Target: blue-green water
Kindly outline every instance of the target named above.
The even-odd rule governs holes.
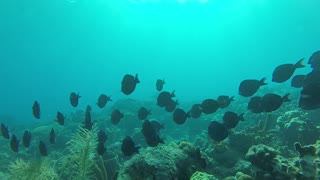
[[[63,0],[32,0],[28,1],[12,0],[1,0],[0,8],[0,114],[14,117],[15,122],[33,122],[31,107],[35,99],[41,103],[43,120],[52,120],[57,110],[67,112],[72,110],[68,102],[69,92],[74,91],[79,92],[83,97],[79,108],[83,108],[88,104],[94,104],[101,93],[109,94],[116,100],[126,97],[120,91],[120,83],[124,74],[139,74],[141,83],[130,97],[140,99],[148,99],[156,96],[155,79],[164,78],[167,82],[165,88],[170,91],[176,90],[177,97],[182,103],[188,101],[198,101],[208,97],[216,97],[221,94],[237,95],[240,81],[247,78],[258,78],[267,77],[270,83],[272,70],[280,63],[294,63],[302,57],[308,58],[313,52],[319,49],[320,36],[319,13],[320,1],[316,0],[239,0],[208,0],[207,4],[192,0],[181,3],[173,1],[147,1],[143,3],[134,3],[128,0],[77,0],[73,1]]]
[[[67,157],[66,143],[71,139],[79,126],[83,126],[84,112],[87,105],[93,106],[92,119],[99,129],[107,132],[106,153],[101,157],[106,163],[110,179],[120,171],[129,167],[124,167],[125,162],[144,157],[146,152],[161,153],[167,148],[174,148],[170,152],[185,150],[193,146],[199,149],[193,150],[205,158],[208,164],[207,169],[198,169],[199,163],[187,170],[175,168],[182,172],[187,172],[186,177],[190,177],[196,169],[221,177],[234,176],[236,172],[241,171],[253,176],[257,175],[254,162],[244,158],[250,147],[260,144],[264,144],[277,150],[278,155],[284,157],[298,169],[296,173],[283,172],[291,177],[295,177],[309,169],[296,164],[298,154],[292,145],[297,141],[303,146],[309,144],[319,147],[316,143],[320,134],[318,121],[319,110],[305,111],[298,107],[298,96],[302,90],[290,87],[290,81],[280,84],[271,82],[273,69],[281,64],[295,63],[303,57],[305,65],[312,53],[320,49],[320,27],[319,0],[132,0],[0,0],[0,122],[9,127],[10,138],[14,133],[20,140],[19,153],[13,152],[8,139],[0,138],[0,178],[8,169],[7,164],[21,158],[30,162],[37,159],[56,161],[53,169],[62,179],[67,177],[63,170],[58,169],[60,157]],[[220,109],[212,115],[203,114],[198,120],[190,118],[183,126],[173,122],[172,115],[156,105],[158,93],[155,86],[156,79],[165,79],[166,83],[164,89],[170,92],[174,90],[179,101],[179,107],[187,111],[195,104],[207,98],[215,99],[220,95],[235,96],[235,101],[226,109]],[[291,103],[284,103],[280,109],[268,114],[254,114],[247,109],[248,98],[240,97],[238,90],[240,82],[245,79],[262,79],[264,76],[268,84],[258,93],[277,93],[282,96],[290,91]],[[240,122],[236,129],[226,131],[228,138],[220,142],[214,142],[208,136],[208,126],[211,121],[222,122],[223,113],[228,110],[244,114],[244,122]],[[152,132],[165,142],[159,147],[148,148],[147,137],[141,130],[141,125],[146,122],[137,119],[136,112],[143,105],[152,111],[149,119],[155,119],[165,126],[159,134]],[[138,74],[141,82],[129,97],[121,92],[121,80],[125,74]],[[134,142],[142,147],[140,153],[126,158],[120,149],[122,139],[127,135],[132,137]],[[111,110],[118,108],[126,115],[117,125],[110,123]],[[110,95],[113,101],[108,103],[104,109],[98,108],[96,104],[100,94]],[[29,130],[33,133],[30,149],[22,146],[22,137],[24,130]],[[71,92],[79,92],[81,96],[79,106],[75,108],[70,105],[69,98]],[[42,117],[38,120],[32,116],[32,106],[35,100],[40,103]],[[49,155],[46,159],[40,155],[38,146],[40,139],[48,146]],[[61,126],[55,121],[57,111],[62,112],[66,118],[65,126]],[[52,127],[56,131],[57,139],[55,144],[49,144],[48,134]],[[311,71],[310,66],[296,70],[295,74],[305,74]],[[94,158],[90,161],[99,166],[99,158]],[[320,159],[314,154],[307,162]],[[171,158],[156,158],[160,163]],[[185,157],[191,159],[195,157],[189,153]],[[308,177],[317,177],[315,171]],[[145,179],[139,176],[135,179]],[[115,161],[109,164],[110,159]],[[268,171],[262,170],[266,175]],[[96,145],[92,151],[96,151]]]

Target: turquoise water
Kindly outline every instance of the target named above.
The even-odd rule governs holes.
[[[70,91],[80,92],[83,97],[79,108],[84,109],[87,104],[94,104],[101,93],[110,94],[115,101],[127,97],[120,92],[120,83],[124,74],[139,74],[141,82],[134,93],[128,97],[139,99],[148,99],[156,97],[155,80],[159,78],[166,80],[165,90],[175,90],[180,102],[197,101],[210,97],[214,98],[221,94],[237,95],[238,85],[243,79],[250,78],[260,79],[265,76],[270,83],[273,69],[279,64],[296,62],[303,57],[308,58],[315,51],[319,49],[320,35],[320,24],[316,22],[319,17],[320,0],[237,0],[211,0],[201,3],[193,0],[182,2],[172,1],[155,1],[135,2],[128,0],[31,0],[27,1],[15,0],[1,0],[0,8],[0,115],[12,117],[16,123],[34,122],[31,111],[34,100],[39,100],[42,110],[41,114],[44,120],[54,120],[57,110],[65,112],[72,111],[68,100]],[[297,72],[308,72],[311,70],[306,68]]]

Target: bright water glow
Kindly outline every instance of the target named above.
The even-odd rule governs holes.
[[[266,77],[269,83],[273,68],[281,63],[293,63],[303,57],[308,58],[310,54],[319,49],[320,35],[320,24],[315,20],[320,19],[319,9],[320,5],[319,0],[199,0],[185,0],[183,4],[176,0],[146,0],[142,1],[122,0],[34,0],[23,1],[9,0],[0,2],[0,114],[9,114],[22,121],[33,122],[31,107],[34,100],[38,100],[43,108],[42,116],[52,121],[57,110],[68,112],[72,110],[68,101],[70,91],[80,92],[83,97],[79,109],[84,109],[87,104],[95,104],[100,93],[111,94],[114,100],[128,97],[120,93],[120,82],[124,74],[128,73],[132,74],[139,73],[141,83],[129,98],[152,99],[156,94],[154,83],[155,79],[166,78],[166,90],[176,90],[177,97],[182,104],[186,101],[199,101],[204,98],[215,98],[220,94],[237,95],[237,89],[241,80],[249,78],[259,78]]]

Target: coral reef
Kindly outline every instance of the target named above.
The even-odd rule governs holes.
[[[197,171],[191,176],[190,180],[217,180],[219,179],[214,176],[203,172],[201,172]]]
[[[53,169],[52,163],[50,163],[48,159],[36,161],[27,162],[21,159],[17,159],[15,162],[10,164],[9,168],[8,179],[13,180],[59,180],[57,172]]]
[[[178,144],[172,143],[165,145],[160,145],[154,148],[149,147],[142,151],[124,164],[124,167],[119,171],[118,179],[130,179],[134,180],[147,179],[159,180],[164,179],[189,179],[195,171],[203,169],[206,165],[203,158],[201,157],[199,149],[186,142],[182,142]]]
[[[93,170],[95,166],[95,160],[97,155],[96,150],[98,142],[97,133],[98,132],[96,126],[94,126],[91,131],[84,128],[80,128],[77,133],[75,133],[73,137],[67,144],[67,150],[69,151],[67,155],[62,158],[62,162],[59,171],[62,177],[68,177],[68,179],[74,179],[79,180],[90,179],[93,175]]]
[[[251,147],[246,155],[246,159],[256,168],[255,179],[268,180],[275,179],[275,180],[279,179],[284,180],[294,178],[296,175],[297,171],[291,169],[296,169],[290,163],[290,162],[278,155],[277,154],[278,152],[274,149],[270,147],[260,144],[258,145],[254,146]]]

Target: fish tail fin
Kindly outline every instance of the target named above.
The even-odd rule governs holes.
[[[180,105],[179,104],[178,98],[175,102],[176,105]]]
[[[174,89],[170,95],[172,96],[170,97],[175,97],[175,91]]]
[[[233,96],[229,98],[231,100],[229,101],[234,101],[234,96]]]
[[[261,79],[260,82],[260,86],[267,85],[267,83],[265,83],[266,77],[265,77]]]
[[[187,115],[187,118],[191,118],[191,111],[192,110],[188,111],[186,115]]]
[[[244,116],[243,118],[244,114],[245,113],[243,113],[239,115],[239,120],[241,121],[245,121]]]
[[[290,93],[287,94],[282,97],[283,102],[290,102],[291,100],[289,98]]]
[[[150,108],[148,111],[148,115],[152,115],[151,110]]]
[[[79,91],[77,94],[78,99],[79,98],[83,97],[82,96],[81,97]]]
[[[141,82],[140,81],[138,77],[138,74],[135,75],[135,80],[137,84]]]
[[[163,79],[163,84],[166,84],[165,79]]]
[[[304,60],[304,58],[300,59],[295,65],[294,64],[295,68],[302,68],[306,66],[302,64]]]
[[[139,149],[140,151],[141,146],[135,146],[135,150],[138,155],[139,153]]]
[[[112,101],[111,96],[107,96],[107,101]]]

